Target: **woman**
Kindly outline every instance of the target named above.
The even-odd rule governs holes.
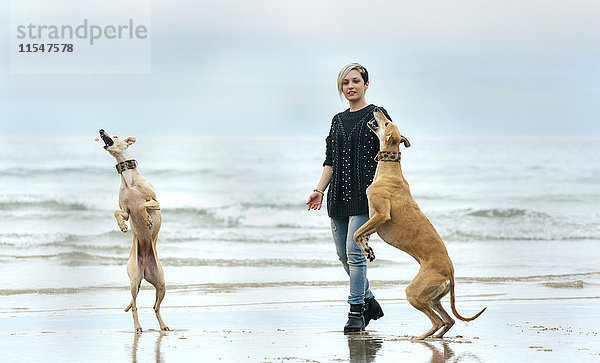
[[[363,330],[372,319],[377,319],[383,316],[383,311],[371,292],[366,274],[368,262],[353,238],[354,232],[369,219],[366,189],[372,182],[377,164],[374,158],[379,150],[379,141],[375,134],[367,128],[367,122],[373,118],[373,112],[377,107],[366,102],[365,93],[369,86],[368,69],[357,63],[351,63],[342,68],[338,76],[338,92],[348,100],[350,108],[333,117],[329,134],[326,140],[326,156],[323,166],[323,171],[317,187],[309,197],[307,202],[308,210],[321,208],[325,188],[329,186],[327,202],[327,208],[331,221],[331,226],[338,256],[350,280],[350,295],[348,299],[350,310],[344,332],[355,332]],[[383,108],[379,108],[388,118],[390,117]]]

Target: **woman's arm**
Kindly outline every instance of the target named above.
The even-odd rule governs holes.
[[[332,165],[325,165],[320,179],[317,185],[317,189],[321,191],[316,191],[309,195],[308,202],[307,201],[308,210],[314,209],[315,210],[320,210],[322,204],[324,193],[323,193],[328,186],[332,178]]]

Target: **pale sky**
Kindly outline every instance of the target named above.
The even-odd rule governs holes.
[[[224,135],[325,135],[334,114],[348,107],[337,95],[336,79],[339,69],[348,62],[359,62],[368,68],[372,79],[366,101],[385,107],[406,134],[446,135],[600,135],[600,2],[596,0],[410,1],[224,1],[153,1],[151,27],[151,74],[23,75],[9,73],[9,1],[0,0],[0,71],[0,134],[41,135],[49,134],[94,135],[100,127],[121,134],[152,135]]]

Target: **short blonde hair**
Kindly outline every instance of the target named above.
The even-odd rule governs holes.
[[[341,99],[343,91],[342,89],[343,85],[343,81],[349,72],[356,69],[360,72],[365,84],[367,84],[369,80],[368,72],[365,67],[358,63],[350,63],[343,67],[340,71],[338,75],[337,81],[338,91]]]

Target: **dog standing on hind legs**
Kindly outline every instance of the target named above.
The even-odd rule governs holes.
[[[406,147],[410,147],[408,140],[401,135],[396,125],[387,119],[382,112],[376,110],[374,119],[366,125],[378,136],[380,143],[380,151],[378,155],[378,164],[373,182],[367,189],[370,219],[354,233],[354,239],[369,261],[373,261],[375,256],[371,247],[367,245],[368,236],[376,232],[384,241],[414,257],[420,265],[419,272],[406,289],[407,299],[411,305],[422,312],[431,320],[432,328],[415,339],[422,340],[438,332],[434,337],[440,338],[456,323],[442,307],[440,299],[450,292],[451,310],[457,318],[464,321],[470,321],[482,314],[486,307],[472,317],[466,318],[460,315],[455,308],[454,279],[453,265],[441,238],[431,223],[422,212],[410,193],[409,186],[403,176],[400,163],[399,145],[403,142]]]
[[[128,228],[126,223],[129,219],[133,236],[133,241],[127,266],[132,299],[125,311],[132,310],[135,332],[141,332],[142,328],[139,322],[136,301],[142,279],[145,279],[156,288],[156,297],[154,309],[161,330],[166,331],[170,330],[163,321],[160,312],[160,306],[166,292],[164,273],[156,252],[156,244],[161,224],[161,217],[160,208],[152,184],[145,179],[136,168],[136,162],[130,155],[127,150],[129,146],[135,143],[136,139],[130,136],[123,140],[115,136],[109,136],[102,128],[99,132],[105,144],[104,148],[117,160],[116,168],[121,177],[121,184],[119,194],[119,209],[113,213],[122,232],[126,232]]]

